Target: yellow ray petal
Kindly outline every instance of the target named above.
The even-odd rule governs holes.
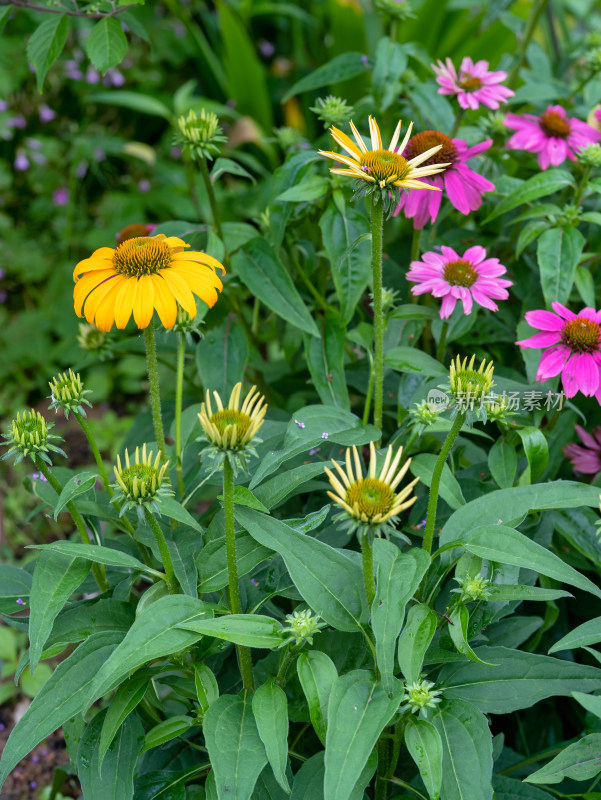
[[[414,158],[407,162],[410,167],[416,167],[420,164],[425,161],[441,149],[443,145],[437,145],[424,152],[414,157]]]
[[[154,306],[154,286],[150,275],[143,275],[138,280],[138,284],[133,304],[133,312],[135,321],[140,329],[146,328],[151,322],[153,316]]]
[[[98,271],[85,275],[74,285],[73,295],[75,312],[78,316],[82,316],[81,312],[84,301],[87,296],[91,291],[113,275],[115,271],[110,270]]]
[[[105,247],[101,247],[96,250],[92,253],[91,258],[103,258],[112,259],[115,252],[114,248]]]
[[[349,122],[350,126],[354,136],[357,142],[358,146],[362,153],[369,152],[362,138],[357,129],[352,121]]]
[[[160,319],[163,325],[167,329],[172,328],[175,324],[177,316],[177,304],[172,292],[162,276],[154,275],[152,277],[154,288],[154,305],[158,313]]]
[[[112,282],[114,285],[105,296],[98,306],[95,316],[95,321],[96,327],[105,332],[109,332],[114,322],[115,310],[115,297],[125,279],[121,277]]]
[[[119,292],[115,299],[115,321],[118,329],[124,329],[126,326],[131,316],[138,282],[137,278],[132,277],[126,279],[121,287]]]
[[[76,280],[77,276],[84,273],[96,270],[109,269],[113,269],[113,263],[111,259],[102,259],[91,257],[79,262],[74,269],[73,274],[73,279]]]
[[[388,150],[392,151],[396,148],[400,135],[402,125],[402,121],[399,121],[389,145]]]
[[[205,253],[198,251],[193,251],[186,253],[178,253],[173,256],[172,260],[172,264],[179,262],[197,262],[203,264],[212,268],[214,270],[219,269],[225,274],[225,267],[215,258]]]
[[[171,247],[175,247],[179,248],[182,247],[186,248],[191,246],[179,238],[174,236],[169,237],[165,237],[161,234],[160,236],[164,238],[164,242]],[[158,238],[158,234],[157,237],[151,237],[154,238]]]
[[[407,131],[397,152],[402,155],[410,138],[413,126],[413,120],[409,125]]]
[[[159,274],[164,278],[174,297],[179,304],[194,318],[196,315],[196,304],[192,293],[186,281],[171,268],[167,268],[159,271]]]
[[[334,127],[333,126],[330,130],[332,136],[336,142],[348,152],[351,156],[360,159],[361,155],[361,151],[344,132]]]
[[[380,132],[375,118],[369,116],[369,123],[372,145],[372,150],[382,149],[382,142]]]
[[[342,154],[329,151],[325,151],[319,150],[319,154],[323,156],[339,162],[345,163],[349,165],[354,167],[361,168],[358,162]]]
[[[211,307],[218,301],[218,295],[214,285],[202,277],[189,272],[185,272],[178,270],[174,270],[184,279],[192,292],[202,299],[205,303]]]
[[[93,324],[98,307],[100,303],[106,295],[113,287],[117,281],[120,283],[124,280],[117,277],[105,281],[87,296],[83,311],[86,319],[88,323]]]
[[[417,189],[425,189],[437,191],[441,191],[441,188],[416,180],[411,180],[407,179],[401,181],[395,182],[394,185],[408,188]]]

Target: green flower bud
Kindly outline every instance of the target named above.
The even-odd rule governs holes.
[[[114,469],[116,482],[112,485],[116,492],[111,502],[122,503],[120,516],[130,509],[135,509],[140,519],[144,518],[145,507],[152,512],[160,514],[159,504],[162,498],[174,494],[169,485],[164,485],[167,473],[168,461],[160,466],[161,456],[159,452],[153,462],[153,451],[147,453],[145,443],[141,450],[137,446],[132,460],[127,450],[125,452],[125,469],[122,465],[118,455],[117,460],[117,465]]]
[[[295,645],[301,646],[307,641],[311,646],[313,643],[313,636],[319,632],[321,628],[325,627],[326,623],[319,621],[321,616],[312,614],[311,609],[306,609],[300,612],[295,611],[285,617],[291,627],[284,629],[283,634],[287,636],[283,644],[294,641]]]
[[[401,710],[409,709],[412,713],[418,713],[426,708],[435,708],[437,704],[441,702],[440,696],[443,691],[434,689],[434,683],[420,678],[419,680],[405,686],[405,692],[400,709]]]
[[[336,96],[330,95],[325,98],[318,98],[315,104],[310,110],[315,113],[318,119],[323,122],[326,128],[330,128],[332,125],[339,126],[348,121],[353,114],[354,110],[353,106],[347,104],[345,100]]]
[[[601,167],[601,145],[598,143],[591,143],[578,152],[578,160],[588,166],[594,167],[596,168]]]
[[[77,413],[85,417],[86,413],[83,404],[91,407],[91,403],[85,398],[85,394],[90,393],[90,390],[85,390],[79,374],[74,374],[71,368],[68,373],[60,374],[52,379],[49,385],[51,393],[50,399],[53,400],[48,408],[57,410],[62,408],[67,419],[70,412]]]
[[[11,432],[2,437],[8,441],[4,445],[10,448],[2,457],[2,461],[15,456],[17,464],[28,456],[35,462],[36,457],[42,458],[46,463],[52,464],[49,453],[54,452],[67,456],[62,449],[52,444],[51,440],[59,440],[63,438],[48,431],[54,426],[45,420],[39,412],[32,409],[16,416],[18,417],[11,422]]]
[[[188,113],[187,117],[183,115],[179,117],[177,122],[178,128],[174,142],[182,147],[184,153],[190,156],[192,160],[205,159],[211,160],[216,155],[220,153],[220,145],[226,140],[216,114],[202,109],[200,118],[192,109]]]

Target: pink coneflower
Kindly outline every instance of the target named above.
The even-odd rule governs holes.
[[[413,261],[405,278],[417,284],[410,289],[413,295],[430,293],[435,297],[443,297],[439,315],[444,319],[448,319],[453,312],[458,299],[462,301],[465,314],[471,313],[474,302],[493,311],[499,310],[493,299],[507,299],[508,295],[506,287],[511,286],[513,282],[499,277],[506,273],[506,269],[497,258],[487,258],[486,250],[480,246],[472,246],[461,256],[450,247],[442,246],[442,254],[431,252],[424,253],[421,261]]]
[[[478,109],[481,104],[495,110],[499,108],[500,103],[504,103],[514,95],[513,91],[499,84],[507,78],[507,73],[503,71],[488,72],[489,62],[482,60],[475,63],[470,57],[465,57],[462,62],[458,74],[450,58],[446,58],[446,64],[439,60],[436,65],[431,65],[437,76],[437,82],[441,88],[437,92],[442,95],[456,95],[460,107],[464,109]]]
[[[595,396],[601,404],[601,312],[587,306],[577,315],[558,302],[552,302],[553,312],[538,310],[527,312],[525,318],[529,325],[542,331],[527,339],[516,342],[523,348],[547,348],[541,358],[538,369],[536,379],[541,382],[561,374],[563,387],[567,398],[572,397],[579,391],[586,396]]]
[[[601,138],[601,133],[586,123],[574,118],[570,118],[561,106],[548,106],[541,116],[526,114],[520,116],[510,113],[506,115],[504,122],[507,127],[516,131],[507,142],[506,148],[538,153],[538,162],[541,169],[546,170],[550,165],[558,166],[568,159],[575,161],[577,153],[588,144],[598,142]]]
[[[567,444],[563,450],[564,455],[571,461],[575,471],[584,474],[594,474],[595,476],[601,472],[601,427],[596,427],[592,434],[587,433],[580,425],[575,425],[575,429],[584,447],[574,443]]]
[[[470,169],[465,162],[488,149],[493,144],[491,139],[469,148],[464,140],[451,138],[438,131],[428,130],[414,136],[409,140],[403,155],[408,160],[413,158],[438,145],[442,145],[441,150],[420,165],[425,166],[446,162],[450,164],[442,174],[420,178],[421,181],[444,190],[447,194],[451,204],[463,214],[467,214],[481,206],[483,192],[495,190],[494,184]],[[402,209],[406,218],[413,218],[415,229],[422,229],[429,219],[434,222],[440,208],[442,192],[414,189],[408,194],[402,194],[394,213],[395,217]]]

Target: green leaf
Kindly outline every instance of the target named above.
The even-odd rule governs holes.
[[[601,719],[601,696],[584,694],[575,690],[572,695],[585,709]]]
[[[254,184],[256,182],[253,176],[241,165],[229,158],[217,158],[211,170],[211,179],[214,183],[222,174],[230,174],[250,179]]]
[[[250,698],[244,698],[231,695],[222,695],[210,706],[204,717],[203,726],[205,740],[216,781],[218,800],[250,800],[258,776],[267,762],[267,756],[252,711]]]
[[[525,585],[492,584],[488,588],[489,599],[491,602],[502,601],[527,600],[534,601],[548,601],[558,599],[562,597],[572,597],[571,594],[562,590],[549,589]]]
[[[268,513],[269,509],[246,487],[241,485],[235,485],[233,495],[234,503],[240,505],[255,509],[264,513]],[[219,499],[223,499],[223,496],[219,496]]]
[[[558,755],[540,769],[525,778],[523,781],[533,783],[552,784],[561,782],[565,777],[578,781],[590,780],[601,772],[601,733],[593,733],[568,746]]]
[[[601,670],[595,667],[581,665],[563,660],[501,647],[480,647],[475,649],[476,655],[486,661],[497,665],[493,667],[470,662],[446,664],[439,675],[439,683],[445,687],[445,697],[464,699],[474,704],[484,713],[503,714],[530,707],[540,700],[555,696],[570,696],[572,691],[593,691],[601,688]]]
[[[228,585],[228,574],[225,535],[207,543],[196,560],[199,573],[199,590],[202,594],[217,591]],[[272,551],[262,546],[249,535],[244,532],[236,535],[236,559],[239,578],[245,575],[261,562],[272,556]]]
[[[578,648],[597,643],[601,641],[601,616],[587,621],[572,630],[553,645],[548,652],[552,653],[565,650]]]
[[[349,392],[346,383],[344,368],[345,342],[345,330],[340,327],[338,320],[327,315],[322,337],[305,337],[305,353],[310,374],[321,401],[326,405],[331,405],[350,410]]]
[[[360,566],[332,547],[297,531],[280,521],[250,509],[238,507],[235,511],[236,519],[259,543],[279,553],[283,558],[291,578],[306,603],[329,624],[341,631],[356,631],[367,617],[367,603]]]
[[[248,357],[248,346],[246,337],[238,321],[227,318],[221,325],[208,331],[198,344],[196,350],[196,364],[204,389],[210,391],[216,390],[225,401],[229,396],[234,386],[238,381],[242,380]]]
[[[144,741],[143,752],[151,749],[180,736],[190,729],[195,720],[190,716],[184,715],[173,715],[164,720],[156,725],[147,732]]]
[[[0,611],[4,613],[12,613],[20,608],[16,601],[19,599],[27,599],[30,595],[32,583],[32,576],[24,570],[11,564],[0,564]]]
[[[281,687],[269,682],[258,688],[252,699],[252,708],[259,735],[264,745],[266,754],[277,782],[288,795],[291,791],[286,775],[286,768],[288,760],[288,706],[286,694]]]
[[[366,67],[363,54],[356,52],[346,52],[332,59],[298,81],[288,90],[282,101],[284,103],[296,95],[300,93],[320,88],[348,80],[366,73]]]
[[[315,200],[324,195],[330,186],[330,181],[326,178],[318,175],[314,175],[306,178],[298,184],[289,188],[275,198],[279,202],[307,202]]]
[[[89,689],[99,668],[110,656],[122,638],[122,634],[114,632],[103,632],[91,636],[84,642],[64,661],[58,664],[55,670],[17,724],[4,748],[0,765],[0,786],[17,763],[45,738],[83,709]]]
[[[85,579],[90,569],[90,564],[79,559],[56,552],[43,552],[36,561],[33,577],[30,601],[31,608],[29,630],[30,650],[29,654],[30,670],[33,675],[38,664],[44,646],[51,632],[55,618],[69,598]]]
[[[574,276],[574,282],[577,290],[585,306],[595,307],[595,283],[591,272],[585,266],[577,266]]]
[[[119,729],[126,719],[141,701],[145,694],[150,680],[157,673],[157,669],[143,669],[136,672],[118,688],[108,707],[99,736],[98,745],[98,765],[101,770],[104,758]]]
[[[546,220],[533,220],[522,227],[516,242],[516,257],[519,258],[526,247],[540,237],[541,234],[548,230],[549,226],[549,222]]]
[[[324,775],[325,771],[324,756],[324,751],[320,751],[306,761],[295,775],[291,800],[324,800]],[[349,796],[348,800],[362,800],[366,797],[365,791],[375,772],[377,765],[377,758],[376,753],[372,752],[354,788]]]
[[[268,87],[265,67],[258,58],[255,45],[246,26],[228,5],[222,3],[218,5],[220,38],[223,44],[224,51],[221,63],[225,65],[227,84],[227,96],[235,100],[237,111],[254,117],[266,131],[271,131],[273,125],[272,108]]]
[[[232,257],[232,269],[242,280],[254,296],[259,298],[271,310],[292,325],[313,336],[320,336],[317,327],[287,271],[274,250],[265,239],[258,237],[249,242]]]
[[[175,575],[182,589],[183,593],[195,598],[198,598],[198,576],[196,564],[194,558],[200,548],[201,544],[198,534],[192,530],[179,528],[172,532],[172,537],[166,540],[172,561]]]
[[[170,109],[163,103],[151,95],[146,95],[142,93],[126,90],[113,90],[109,91],[94,93],[86,97],[87,102],[92,103],[104,103],[116,106],[124,107],[140,113],[161,117],[168,120],[172,119],[173,115]],[[191,223],[185,223],[191,228],[196,227]],[[163,226],[161,226],[161,233]]]
[[[444,464],[440,482],[440,486],[439,493],[441,498],[454,510],[465,504],[465,499],[461,490],[459,483],[451,471],[448,464]],[[430,487],[437,458],[435,454],[420,454],[412,458],[410,469],[413,475],[419,478],[421,482]]]
[[[327,726],[327,709],[332,686],[338,676],[335,665],[325,653],[318,651],[312,650],[300,654],[296,663],[298,676],[308,704],[311,722],[316,733],[321,742],[325,745]]]
[[[13,9],[12,5],[8,5],[0,10],[0,33],[2,33],[5,26],[10,16],[14,9]]]
[[[60,541],[45,545],[30,545],[29,547],[53,552],[73,559],[78,558],[90,562],[100,563],[111,566],[125,568],[147,573],[157,577],[163,577],[161,573],[147,566],[131,555],[115,549],[98,545],[89,545],[78,542]]]
[[[491,778],[493,765],[492,754],[492,737],[486,717],[471,703],[460,700],[450,700],[445,702],[433,716],[432,723],[440,735],[443,754],[442,797],[446,800],[474,800],[478,798],[489,800],[492,796]]]
[[[277,648],[282,642],[282,625],[276,620],[268,616],[249,614],[233,614],[212,619],[196,619],[179,623],[175,627],[180,630],[193,631],[200,634],[226,640],[238,645],[261,648]]]
[[[173,497],[161,497],[159,506],[162,515],[175,520],[183,525],[191,528],[201,534],[202,529],[192,515]]]
[[[565,508],[576,508],[583,506],[598,507],[599,492],[597,488],[573,481],[553,481],[548,483],[530,486],[516,487],[490,492],[471,501],[454,512],[444,526],[439,541],[440,546],[460,537],[463,532],[479,525],[502,523],[509,526],[519,524],[530,511]]]
[[[430,722],[410,716],[407,720],[404,732],[405,744],[418,768],[431,800],[439,800],[443,777],[442,772],[443,750],[439,732]]]
[[[576,587],[601,597],[601,589],[584,576],[553,553],[514,529],[501,525],[482,525],[467,533],[455,546],[459,545],[475,555],[488,560],[531,569],[534,565],[539,573]]]
[[[410,683],[415,682],[419,679],[424,660],[425,654],[437,629],[438,618],[435,612],[426,605],[418,603],[411,607],[407,616],[407,621],[401,633],[398,643],[398,661],[405,680]]]
[[[521,439],[528,462],[528,466],[524,472],[520,477],[519,482],[520,485],[526,485],[539,480],[547,468],[549,456],[547,440],[543,432],[537,428],[532,426],[527,427],[516,430]]]
[[[389,348],[385,354],[384,359],[385,365],[395,370],[406,373],[418,373],[422,375],[436,377],[448,374],[448,370],[439,362],[424,352],[415,348],[403,346]]]
[[[76,497],[87,492],[93,488],[98,475],[87,472],[83,472],[72,477],[65,485],[62,490],[57,503],[54,509],[54,519],[57,519],[58,515],[68,503]]]
[[[468,633],[469,613],[467,608],[463,605],[455,608],[451,614],[448,629],[451,639],[457,650],[459,652],[475,663],[485,664],[488,666],[497,666],[494,664],[481,660],[473,651],[468,642]]]
[[[552,194],[569,185],[573,185],[573,179],[568,171],[557,169],[552,169],[538,173],[529,180],[525,181],[497,204],[493,212],[482,222],[485,224],[524,203],[533,201]]]
[[[407,55],[402,45],[385,36],[379,40],[376,50],[375,66],[373,72],[373,90],[377,105],[384,111],[395,101],[401,92],[401,77],[407,66]]]
[[[355,786],[382,731],[396,712],[404,691],[403,684],[393,678],[394,688],[390,694],[386,692],[381,684],[374,681],[371,673],[364,670],[355,670],[336,679],[332,687],[328,707],[328,725],[326,737],[324,790],[324,800],[349,800]]]
[[[203,714],[205,714],[211,704],[216,701],[219,696],[219,688],[214,674],[210,668],[203,664],[195,664],[194,668],[195,672],[195,685],[199,704]]]
[[[128,43],[120,23],[116,18],[106,17],[96,22],[84,44],[85,51],[93,64],[104,75],[108,69],[117,65],[122,61],[127,51]]]
[[[324,247],[326,251],[340,305],[341,325],[346,326],[354,315],[360,300],[368,284],[371,272],[371,244],[365,237],[370,237],[368,219],[350,206],[343,206],[341,210],[333,201],[319,221]]]
[[[158,599],[144,610],[137,618],[121,643],[110,658],[97,671],[87,699],[88,706],[116,685],[125,677],[144,664],[189,647],[200,639],[200,634],[177,628],[179,623],[212,616],[213,612],[210,606],[197,599],[181,595],[170,595]]]
[[[548,306],[554,301],[565,304],[568,300],[573,284],[576,270],[585,242],[583,235],[574,227],[566,228],[552,228],[544,232],[538,240],[537,251],[537,257],[540,270],[541,284],[545,300]]]
[[[137,715],[130,715],[118,731],[100,769],[99,762],[99,737],[107,711],[102,711],[93,718],[87,727],[78,747],[76,767],[83,794],[87,800],[134,800],[134,769],[144,741],[144,729]]]
[[[493,786],[495,790],[496,800],[553,800],[553,796],[533,786],[523,783],[519,780],[514,779],[500,775],[493,775]],[[583,795],[582,800],[594,800],[584,795]]]
[[[371,622],[376,641],[376,653],[378,666],[386,689],[393,686],[393,682],[396,642],[403,625],[406,603],[410,600],[417,589],[430,564],[430,556],[422,549],[414,548],[404,553],[394,544],[384,539],[376,539],[373,543],[373,552],[376,569],[376,593],[371,610]]]
[[[501,489],[507,489],[513,486],[518,462],[518,458],[515,448],[505,437],[501,436],[493,445],[488,454],[488,464],[492,477]]]
[[[323,462],[318,462],[302,464],[292,469],[280,472],[270,479],[261,484],[255,491],[255,496],[269,509],[276,507],[310,480],[317,477],[323,477],[324,471]]]
[[[41,92],[47,72],[63,50],[68,32],[68,23],[67,14],[51,15],[39,25],[29,39],[27,46],[27,59],[34,67],[36,74],[38,91]]]

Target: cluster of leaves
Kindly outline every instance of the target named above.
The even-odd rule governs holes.
[[[78,232],[81,250],[110,242],[116,230],[131,222],[159,222],[156,231],[182,237],[231,265],[221,301],[206,317],[206,332],[187,360],[182,439],[185,494],[162,503],[160,520],[181,593],[170,596],[160,575],[160,554],[148,526],[129,513],[130,536],[105,492],[95,489],[94,472],[56,467],[61,493],[39,479],[32,483],[42,509],[58,515],[72,502],[95,535],[93,544],[55,541],[25,566],[0,565],[0,611],[7,624],[28,635],[30,646],[16,667],[16,677],[59,654],[65,654],[12,734],[1,759],[2,778],[40,740],[61,725],[85,798],[292,800],[361,800],[375,791],[407,797],[544,800],[559,782],[564,795],[593,798],[601,748],[599,651],[601,554],[595,527],[599,488],[574,481],[561,451],[579,418],[593,422],[599,403],[579,398],[561,411],[561,425],[544,407],[516,412],[509,425],[493,423],[462,431],[441,481],[436,552],[431,559],[421,548],[420,534],[437,452],[451,423],[444,415],[424,430],[416,427],[409,412],[449,371],[431,347],[443,335],[435,306],[391,301],[386,318],[385,437],[412,454],[418,499],[402,527],[411,547],[375,540],[376,598],[369,608],[356,545],[333,524],[322,467],[345,447],[380,440],[365,414],[373,333],[368,294],[371,250],[367,208],[352,201],[343,181],[330,177],[315,151],[328,140],[309,111],[322,89],[345,93],[357,120],[376,112],[382,129],[393,129],[399,116],[450,134],[455,114],[451,102],[437,94],[429,65],[435,57],[480,56],[509,67],[529,9],[506,3],[499,20],[488,9],[425,0],[403,24],[403,46],[384,34],[387,20],[354,4],[330,1],[309,15],[300,3],[220,3],[217,16],[203,5],[157,4],[185,34],[174,45],[149,6],[94,20],[18,10],[6,34],[9,44],[36,23],[27,51],[41,86],[45,76],[55,98],[70,94],[61,75],[61,48],[86,41],[86,53],[99,70],[116,67],[125,54],[122,19],[135,38],[152,29],[161,55],[150,61],[143,42],[132,66],[137,90],[80,88],[77,102],[94,107],[63,143],[44,143],[57,165],[69,164],[71,197],[65,217],[52,216],[52,238],[62,240],[61,269],[51,276],[42,256],[34,279],[17,265],[9,277],[37,307],[34,313],[10,297],[14,317],[0,366],[31,391],[42,364],[41,387],[53,371],[45,349],[20,359],[22,331],[41,319],[59,367],[77,363],[102,399],[116,382],[124,395],[139,393],[143,364],[138,331],[108,337],[100,368],[93,353],[82,361],[69,315],[72,255],[67,251]],[[596,177],[578,163],[539,174],[531,156],[506,152],[497,118],[480,113],[467,117],[459,132],[471,144],[492,131],[495,145],[478,166],[496,185],[478,213],[465,218],[445,204],[435,226],[422,232],[422,247],[483,245],[511,270],[511,299],[496,313],[455,311],[447,335],[447,351],[494,358],[497,391],[555,391],[557,378],[534,388],[536,360],[525,355],[525,371],[513,342],[524,335],[523,310],[555,300],[594,305],[600,241]],[[226,614],[227,562],[219,479],[199,458],[199,387],[226,393],[245,376],[261,386],[271,406],[249,477],[241,476],[234,495],[242,615]],[[601,30],[600,12],[557,2],[563,50],[552,67],[555,38],[529,45],[514,108],[570,99],[572,114],[584,119],[601,92],[601,83],[585,65],[583,39],[573,32],[572,13]],[[223,219],[220,236],[210,223],[209,199],[191,165],[168,160],[176,119],[191,108],[216,110],[228,136],[227,157],[215,159],[211,173]],[[384,285],[408,302],[405,274],[415,234],[401,216],[386,224]],[[285,615],[308,607],[327,624],[290,660]],[[417,715],[407,704],[411,686],[426,676],[441,701]],[[177,338],[168,332],[157,337],[165,396],[169,397]],[[152,444],[150,414],[131,401],[135,419],[122,445]],[[242,694],[234,646],[252,648],[256,693]],[[84,181],[75,172],[81,160],[93,164],[95,146],[112,156],[113,174],[100,168]],[[253,42],[263,36],[276,42],[269,73]],[[110,588],[98,596],[90,564],[104,564]],[[28,172],[27,185],[17,183],[8,205],[38,192]],[[79,195],[101,224],[75,219]],[[154,184],[148,193],[131,192],[131,182],[149,174]],[[192,64],[200,70],[201,97],[187,79]],[[464,588],[480,576],[487,588],[476,598]],[[47,216],[49,203],[32,209],[29,226]],[[17,599],[28,603],[30,617],[14,616]],[[129,184],[114,174],[126,155]],[[158,63],[166,78],[141,75]],[[173,421],[172,403],[166,402],[165,422]]]

